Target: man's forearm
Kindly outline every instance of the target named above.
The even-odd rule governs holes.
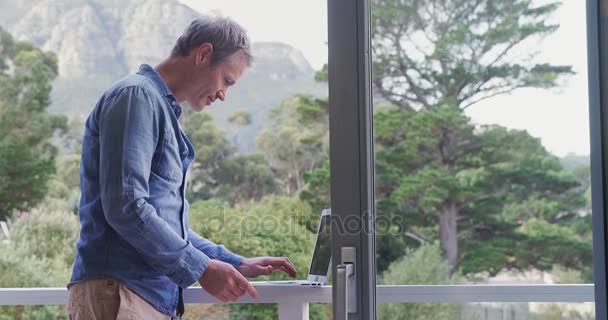
[[[230,264],[236,267],[241,263],[244,257],[233,253],[222,245],[218,245],[213,242],[209,240],[204,238],[189,228],[188,235],[188,240],[199,250],[205,254],[210,258],[222,261]]]

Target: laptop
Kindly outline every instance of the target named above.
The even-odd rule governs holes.
[[[283,285],[310,286],[323,286],[327,284],[328,276],[330,270],[331,264],[331,209],[324,209],[321,214],[320,221],[317,233],[314,249],[309,268],[309,272],[306,280],[291,280],[265,281],[255,282],[256,285],[262,284]]]

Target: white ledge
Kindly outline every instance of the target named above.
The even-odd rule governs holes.
[[[381,285],[377,286],[377,303],[391,303],[450,302],[594,302],[594,284],[576,284],[574,285]],[[259,282],[253,282],[260,296],[258,300],[247,296],[236,303],[281,304],[297,302],[308,303],[331,303],[332,291],[332,286],[318,287],[275,285]],[[67,300],[67,288],[0,288],[0,305],[58,305],[65,304]],[[195,303],[214,304],[221,303],[199,287],[190,287],[184,291],[184,299],[186,303]]]

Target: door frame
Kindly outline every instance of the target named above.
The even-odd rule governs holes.
[[[372,114],[370,36],[370,2],[366,0],[347,1],[341,0],[328,0],[328,51],[329,102],[330,153],[332,228],[332,283],[336,283],[337,266],[342,262],[341,247],[354,247],[356,252],[355,272],[357,300],[357,312],[349,314],[348,319],[376,319],[376,258],[374,225],[375,217],[374,194],[374,164]],[[337,286],[332,288],[332,299],[336,302]],[[335,317],[338,306],[334,303],[333,310]]]

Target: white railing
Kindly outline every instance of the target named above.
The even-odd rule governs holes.
[[[377,303],[463,302],[594,302],[594,288],[592,284],[579,284],[575,285],[402,285],[377,285],[376,295]],[[308,320],[308,303],[331,303],[332,297],[332,286],[318,287],[292,286],[271,284],[260,282],[253,282],[260,296],[257,300],[247,296],[235,303],[278,304],[279,320],[298,319]],[[65,304],[67,300],[67,288],[0,288],[0,305],[58,305]],[[218,304],[222,302],[211,296],[199,287],[191,287],[184,291],[184,299],[186,303]]]

